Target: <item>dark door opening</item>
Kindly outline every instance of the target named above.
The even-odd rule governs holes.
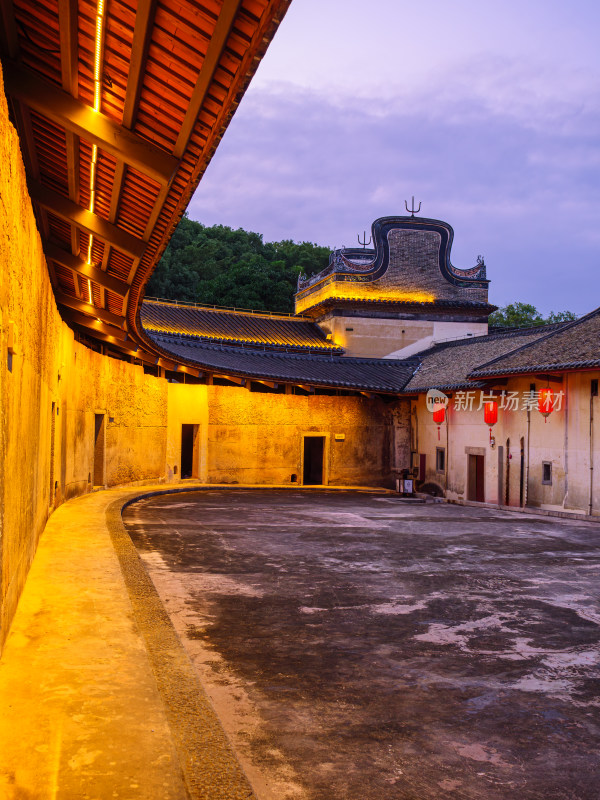
[[[181,478],[184,479],[194,477],[194,460],[195,442],[198,426],[193,424],[182,424],[181,445]]]
[[[304,457],[303,480],[303,485],[323,485],[323,467],[324,447],[325,437],[321,436],[306,436],[304,439]]]
[[[524,506],[525,498],[525,444],[523,436],[520,440],[520,483],[519,504],[522,508]]]
[[[424,482],[426,478],[426,454],[419,454],[419,481]]]
[[[510,439],[506,439],[506,473],[505,496],[505,505],[510,505],[510,461],[511,457],[510,452]]]
[[[478,502],[484,502],[484,456],[469,454],[468,459],[468,476],[467,499]]]
[[[52,401],[51,408],[51,421],[50,444],[50,483],[49,502],[49,506],[53,506],[55,501],[54,478],[55,441],[55,403]]]
[[[104,473],[105,451],[105,414],[95,414],[94,454],[93,481],[93,486],[103,486],[105,483]]]

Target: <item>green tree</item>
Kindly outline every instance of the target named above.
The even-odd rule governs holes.
[[[571,311],[551,312],[547,318],[544,318],[537,308],[531,304],[520,302],[515,302],[498,309],[489,316],[489,325],[492,327],[505,327],[516,328],[536,326],[547,324],[575,320],[578,316]]]
[[[174,233],[148,284],[146,294],[161,298],[260,310],[293,311],[293,299],[299,274],[312,275],[322,270],[328,263],[330,249],[308,242],[297,243],[290,240],[265,244],[260,234],[218,225],[207,227],[184,216]]]
[[[577,314],[571,311],[567,311],[553,312],[552,310],[546,320],[547,323],[553,323],[573,321],[577,319]]]

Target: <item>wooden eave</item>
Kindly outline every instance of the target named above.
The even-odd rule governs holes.
[[[140,0],[133,4],[115,0],[105,0],[100,111],[94,111],[94,64],[97,4],[91,0],[0,0],[0,53],[11,117],[20,137],[29,188],[55,293],[69,323],[82,328],[82,316],[91,318],[85,334],[106,342],[106,324],[127,334],[127,351],[161,355],[141,326],[139,311],[146,285],[211,158],[251,78],[291,0]],[[90,211],[92,151],[97,148],[94,210]],[[91,263],[87,262],[90,234],[93,242]]]

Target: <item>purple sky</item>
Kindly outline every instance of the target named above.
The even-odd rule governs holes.
[[[404,199],[422,201],[422,215],[445,220],[455,228],[452,263],[459,268],[474,266],[478,254],[484,254],[491,282],[490,301],[500,305],[519,300],[532,303],[544,312],[568,309],[583,314],[600,304],[600,46],[600,4],[587,0],[573,0],[570,5],[552,0],[453,0],[423,0],[414,4],[392,0],[294,0],[188,209],[191,217],[209,225],[218,223],[260,232],[267,241],[288,238],[331,246],[356,246],[356,239],[377,217],[404,213]]]

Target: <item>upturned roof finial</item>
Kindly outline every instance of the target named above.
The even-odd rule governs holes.
[[[414,195],[412,198],[411,209],[408,208],[407,202],[405,199],[405,207],[407,212],[410,212],[412,217],[414,217],[415,213],[419,213],[421,208],[421,202],[419,202],[419,206],[417,210],[414,207]]]
[[[371,244],[371,238],[370,236],[368,243],[366,240],[366,231],[364,231],[363,234],[363,238],[362,242],[359,235],[357,235],[358,243],[363,246],[363,249],[365,249],[367,245]]]

